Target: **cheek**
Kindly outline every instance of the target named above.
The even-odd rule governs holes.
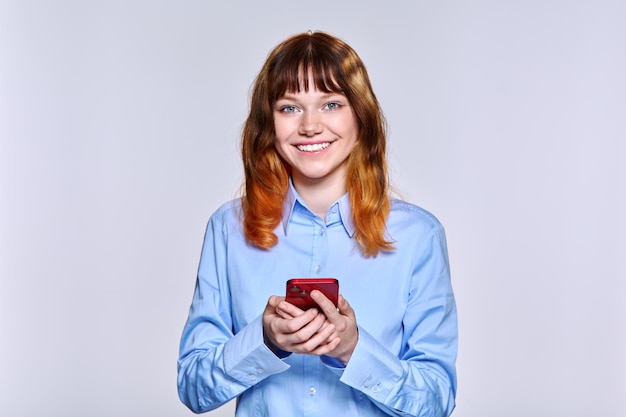
[[[280,156],[284,158],[286,156],[285,154],[286,150],[285,150],[287,142],[284,136],[281,136],[279,130],[275,130],[275,134],[273,144],[275,149]]]
[[[357,119],[352,112],[351,112],[344,115],[342,119],[337,121],[343,128],[343,132],[344,136],[352,138],[358,137],[358,131],[359,131]]]
[[[277,144],[286,141],[290,136],[293,129],[293,124],[290,120],[276,119],[274,121],[274,126],[275,140]]]
[[[354,122],[348,124],[349,127],[345,129],[345,136],[351,140],[351,141],[356,142],[358,138],[359,134],[359,132],[358,125]]]

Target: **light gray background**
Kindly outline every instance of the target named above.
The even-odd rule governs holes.
[[[405,198],[434,212],[446,226],[460,319],[459,387],[455,417],[626,416],[626,310],[625,295],[626,214],[626,3],[622,1],[466,1],[375,2],[45,1],[1,1],[0,7],[0,415],[8,417],[190,416],[177,399],[175,377],[178,340],[191,298],[205,224],[214,208],[236,195],[242,177],[237,146],[250,86],[268,51],[286,36],[310,29],[326,30],[350,42],[364,59],[390,125],[389,155],[394,183]],[[232,403],[209,415],[232,416]]]

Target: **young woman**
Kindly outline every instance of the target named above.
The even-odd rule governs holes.
[[[237,397],[237,416],[447,416],[453,411],[456,386],[457,323],[444,230],[434,216],[417,206],[390,197],[386,161],[386,136],[383,116],[361,59],[347,43],[322,32],[309,32],[286,39],[270,53],[254,84],[249,114],[243,130],[242,155],[245,172],[245,190],[242,198],[225,204],[212,215],[206,231],[194,296],[182,337],[178,365],[178,387],[181,400],[195,412],[209,411]],[[319,307],[303,311],[285,300],[285,281],[295,277],[331,277],[339,279],[341,293],[336,306],[319,290],[310,294]]]

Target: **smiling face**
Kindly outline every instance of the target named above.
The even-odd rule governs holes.
[[[279,241],[274,231],[283,216],[285,198],[288,194],[290,176],[300,196],[310,210],[321,217],[327,214],[330,206],[348,191],[354,219],[360,225],[355,233],[355,238],[364,254],[375,256],[380,249],[391,249],[384,236],[385,220],[389,210],[385,121],[365,67],[357,52],[342,40],[322,32],[307,32],[286,39],[271,51],[256,78],[251,92],[249,113],[242,131],[241,152],[245,177],[242,201],[244,230],[247,240],[261,248],[271,248]]]
[[[348,158],[357,141],[358,133],[358,124],[353,111],[346,97],[340,93],[327,93],[314,88],[314,83],[310,81],[308,91],[288,92],[277,100],[274,107],[275,144],[277,151],[291,168],[292,179],[295,187],[299,192],[302,187],[312,187],[333,191],[337,198],[346,192],[346,178]]]

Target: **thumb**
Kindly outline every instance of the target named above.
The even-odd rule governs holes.
[[[354,316],[354,313],[352,308],[346,299],[340,294],[338,298],[338,306],[337,306],[341,314],[344,315]]]

